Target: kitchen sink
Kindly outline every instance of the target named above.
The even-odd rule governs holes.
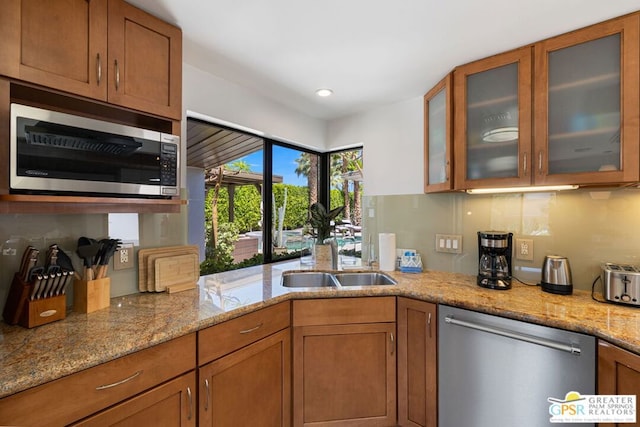
[[[327,272],[296,271],[294,272],[284,272],[282,275],[282,286],[289,287],[338,287],[339,285],[334,275]]]
[[[397,281],[388,275],[380,272],[350,272],[346,273],[336,273],[335,276],[341,286],[360,286],[383,285],[396,285]]]

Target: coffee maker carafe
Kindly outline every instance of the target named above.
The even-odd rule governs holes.
[[[494,289],[511,289],[512,263],[512,233],[493,231],[486,231],[484,232],[478,232],[478,243],[479,263],[477,280],[477,284],[482,287]]]

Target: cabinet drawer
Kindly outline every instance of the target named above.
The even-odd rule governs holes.
[[[5,398],[0,401],[0,425],[24,425],[55,426],[64,425],[85,417],[195,368],[195,334],[190,334],[123,357]]]
[[[320,325],[359,323],[396,322],[395,297],[367,297],[365,298],[349,298],[327,299],[297,300],[293,302],[293,326]]]
[[[202,365],[232,352],[265,337],[290,326],[290,302],[284,302],[216,325],[198,332],[198,364]]]

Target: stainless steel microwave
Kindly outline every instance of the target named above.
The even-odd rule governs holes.
[[[10,149],[10,192],[21,194],[73,194],[136,197],[168,198],[179,194],[179,137],[174,135],[17,104],[11,104]]]

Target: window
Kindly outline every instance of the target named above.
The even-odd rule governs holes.
[[[321,182],[326,180],[326,173],[322,173],[321,165],[327,163],[322,154],[195,119],[189,118],[187,122],[187,166],[202,169],[199,179],[204,179],[205,189],[204,205],[206,226],[201,233],[188,232],[190,236],[205,236],[206,260],[202,269],[205,274],[283,259],[300,257],[306,237],[305,228],[309,206],[316,201],[327,201],[321,194]],[[198,205],[190,202],[190,210]]]

